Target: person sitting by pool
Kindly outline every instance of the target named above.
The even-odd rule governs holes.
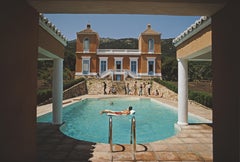
[[[122,115],[128,115],[136,113],[134,112],[136,111],[132,110],[132,106],[129,106],[129,108],[125,110],[119,111],[105,110],[103,110],[99,113],[101,114],[106,113],[107,114]]]

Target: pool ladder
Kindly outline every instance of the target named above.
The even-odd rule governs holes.
[[[134,115],[131,120],[131,127],[130,140],[130,144],[133,144],[133,151],[136,152],[136,121]],[[112,137],[112,116],[110,116],[109,119],[109,137],[110,151],[113,152],[113,148]]]

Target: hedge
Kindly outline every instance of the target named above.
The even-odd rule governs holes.
[[[188,97],[189,99],[197,102],[207,107],[212,108],[212,95],[208,93],[204,92],[196,91],[189,90],[188,93]],[[162,85],[175,92],[176,93],[178,93],[178,89],[177,86],[167,81],[160,80],[159,78],[154,78],[153,80],[158,83]]]
[[[38,90],[37,95],[37,103],[38,105],[51,98],[52,98],[52,89],[44,89],[42,90]]]
[[[52,89],[44,89],[42,90],[38,90],[37,95],[37,103],[38,105],[50,99],[51,97],[52,99]],[[80,78],[78,79],[72,80],[64,83],[63,86],[63,90],[65,90],[71,87],[76,84],[81,82],[85,80],[85,78]]]

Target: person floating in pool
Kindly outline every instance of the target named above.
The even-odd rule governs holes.
[[[119,111],[105,110],[103,110],[99,113],[101,114],[106,113],[108,115],[128,115],[136,113],[135,112],[132,108],[132,106],[129,106],[129,108],[125,110]]]

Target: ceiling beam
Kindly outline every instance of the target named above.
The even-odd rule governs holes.
[[[45,13],[64,13],[87,14],[151,14],[168,15],[191,16],[210,16],[219,10],[225,5],[224,0],[28,0],[29,4],[33,6],[38,12]]]

